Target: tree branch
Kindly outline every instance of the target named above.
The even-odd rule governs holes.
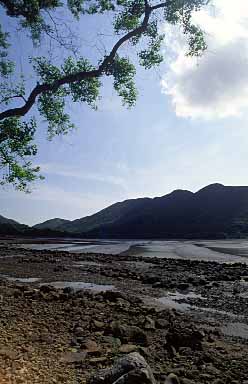
[[[163,8],[167,6],[171,3],[173,2],[170,0],[168,0],[164,2],[153,6],[151,8],[152,11],[157,10],[155,9]]]
[[[132,38],[141,34],[146,31],[151,13],[156,9],[166,5],[167,3],[162,3],[152,7],[149,4],[147,0],[145,0],[145,12],[143,21],[141,25],[133,30],[129,32],[120,39],[116,43],[109,54],[104,59],[97,69],[89,71],[84,71],[73,74],[68,75],[61,78],[51,83],[37,84],[31,92],[25,103],[22,107],[18,107],[6,110],[0,113],[0,121],[6,118],[15,117],[19,117],[23,116],[27,114],[34,104],[37,98],[40,94],[52,91],[55,92],[63,85],[81,81],[87,79],[99,77],[103,75],[107,70],[110,64],[112,64],[119,49],[123,44]],[[8,3],[8,0],[1,1],[0,3]]]
[[[21,95],[15,95],[6,97],[1,101],[2,103],[14,98],[21,98],[25,101],[23,102],[27,102],[26,98],[24,96],[20,94]]]

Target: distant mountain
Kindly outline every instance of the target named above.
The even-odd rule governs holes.
[[[17,236],[40,237],[61,237],[70,235],[75,237],[76,235],[63,232],[63,231],[50,228],[46,228],[46,226],[38,228],[30,227],[26,225],[18,223],[18,222],[0,215],[0,235]],[[58,220],[57,223],[67,222],[71,222],[68,220],[59,219],[55,219],[53,220]]]
[[[85,233],[100,227],[100,226],[113,224],[120,219],[134,211],[143,209],[151,199],[147,198],[141,198],[139,199],[132,199],[121,202],[116,203],[102,210],[95,214],[79,219],[72,221],[60,219],[57,218],[46,221],[43,223],[35,225],[34,228],[45,229],[49,229],[58,230],[71,233]]]
[[[104,209],[93,215],[72,221],[64,221],[60,219],[53,219],[38,225],[45,229],[51,229],[51,224],[53,230],[68,232],[72,234],[76,233],[86,237],[111,238],[219,238],[232,237],[236,238],[248,236],[248,187],[235,187],[225,186],[221,184],[212,184],[195,193],[184,190],[177,190],[162,197],[133,199],[116,203]]]
[[[62,227],[64,226],[62,225],[69,224],[70,222],[70,220],[68,220],[57,218],[53,218],[55,219],[51,219],[39,224],[34,225],[33,228],[34,228],[38,230],[42,230],[46,229],[53,230],[59,230],[63,231]]]
[[[14,220],[6,218],[6,217],[0,215],[0,234],[15,235],[21,233],[22,233],[29,228],[27,225],[21,224]]]
[[[88,236],[98,237],[103,235],[107,237],[116,238],[203,238],[248,237],[248,187],[227,187],[220,184],[214,184],[200,190],[196,193],[178,190],[159,198],[152,199],[144,209],[140,212],[135,212],[116,221],[115,223],[108,226],[102,226],[88,234]]]

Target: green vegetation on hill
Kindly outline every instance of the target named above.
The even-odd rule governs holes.
[[[63,231],[62,227],[64,226],[62,225],[69,224],[70,222],[70,220],[68,220],[57,218],[53,218],[55,219],[51,219],[39,224],[34,225],[33,228],[37,229],[38,230],[48,229],[53,230],[59,230]]]
[[[152,199],[148,198],[144,198],[128,200],[114,204],[104,209],[93,215],[72,221],[64,221],[62,225],[59,219],[50,220],[42,224],[42,229],[56,230],[88,237],[115,238],[231,238],[248,237],[248,187],[234,187],[224,186],[220,184],[212,184],[195,193],[182,190],[177,190],[164,196]]]
[[[148,203],[150,199],[146,198],[139,199],[134,199],[128,200],[121,202],[116,203],[102,210],[95,214],[79,219],[66,223],[58,228],[52,228],[55,229],[59,229],[67,232],[76,233],[88,232],[97,228],[100,226],[113,224],[117,221],[130,214],[135,210],[142,210]]]
[[[0,234],[17,234],[25,232],[29,227],[23,224],[21,224],[13,220],[0,215]]]

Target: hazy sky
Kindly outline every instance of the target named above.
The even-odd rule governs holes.
[[[34,185],[32,194],[28,195],[15,191],[10,187],[0,190],[0,214],[28,224],[32,224],[54,217],[73,219],[93,213],[117,201],[144,196],[161,196],[175,189],[187,189],[195,191],[208,184],[215,182],[231,185],[248,185],[247,167],[248,163],[248,7],[247,0],[215,0],[213,5],[196,16],[199,23],[206,32],[206,36],[209,47],[203,58],[196,60],[185,57],[182,37],[176,31],[164,26],[167,37],[164,48],[167,64],[160,69],[152,72],[138,71],[137,80],[140,93],[136,107],[131,110],[125,110],[107,82],[97,113],[82,105],[70,105],[70,113],[78,129],[66,137],[60,137],[51,142],[46,141],[44,133],[46,126],[42,122],[38,136],[39,154],[36,163],[40,165],[46,180]]]

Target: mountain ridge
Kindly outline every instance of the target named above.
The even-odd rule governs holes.
[[[37,233],[55,232],[62,236],[71,235],[84,237],[107,238],[203,238],[248,237],[248,186],[226,186],[216,183],[207,186],[194,193],[186,190],[179,189],[160,197],[130,199],[115,203],[92,215],[74,220],[69,220],[57,218],[51,219],[24,230],[25,233]]]
[[[0,215],[0,233],[3,234],[12,234],[14,235],[23,232],[29,228],[27,225],[23,224],[20,223],[12,219],[7,218],[4,216]]]
[[[146,237],[152,238],[205,237],[232,237],[248,236],[248,187],[244,186],[225,186],[219,183],[214,183],[202,188],[198,191],[194,193],[188,190],[178,189],[160,197],[131,199],[116,203],[92,215],[79,219],[73,220],[68,224],[66,223],[57,229],[72,233],[80,233],[84,236],[91,237],[119,238]]]
[[[36,224],[31,227],[39,230],[42,229],[50,229],[52,230],[57,229],[62,226],[66,223],[68,223],[67,224],[71,222],[70,220],[58,218],[52,218],[54,219],[49,219],[41,223]]]

